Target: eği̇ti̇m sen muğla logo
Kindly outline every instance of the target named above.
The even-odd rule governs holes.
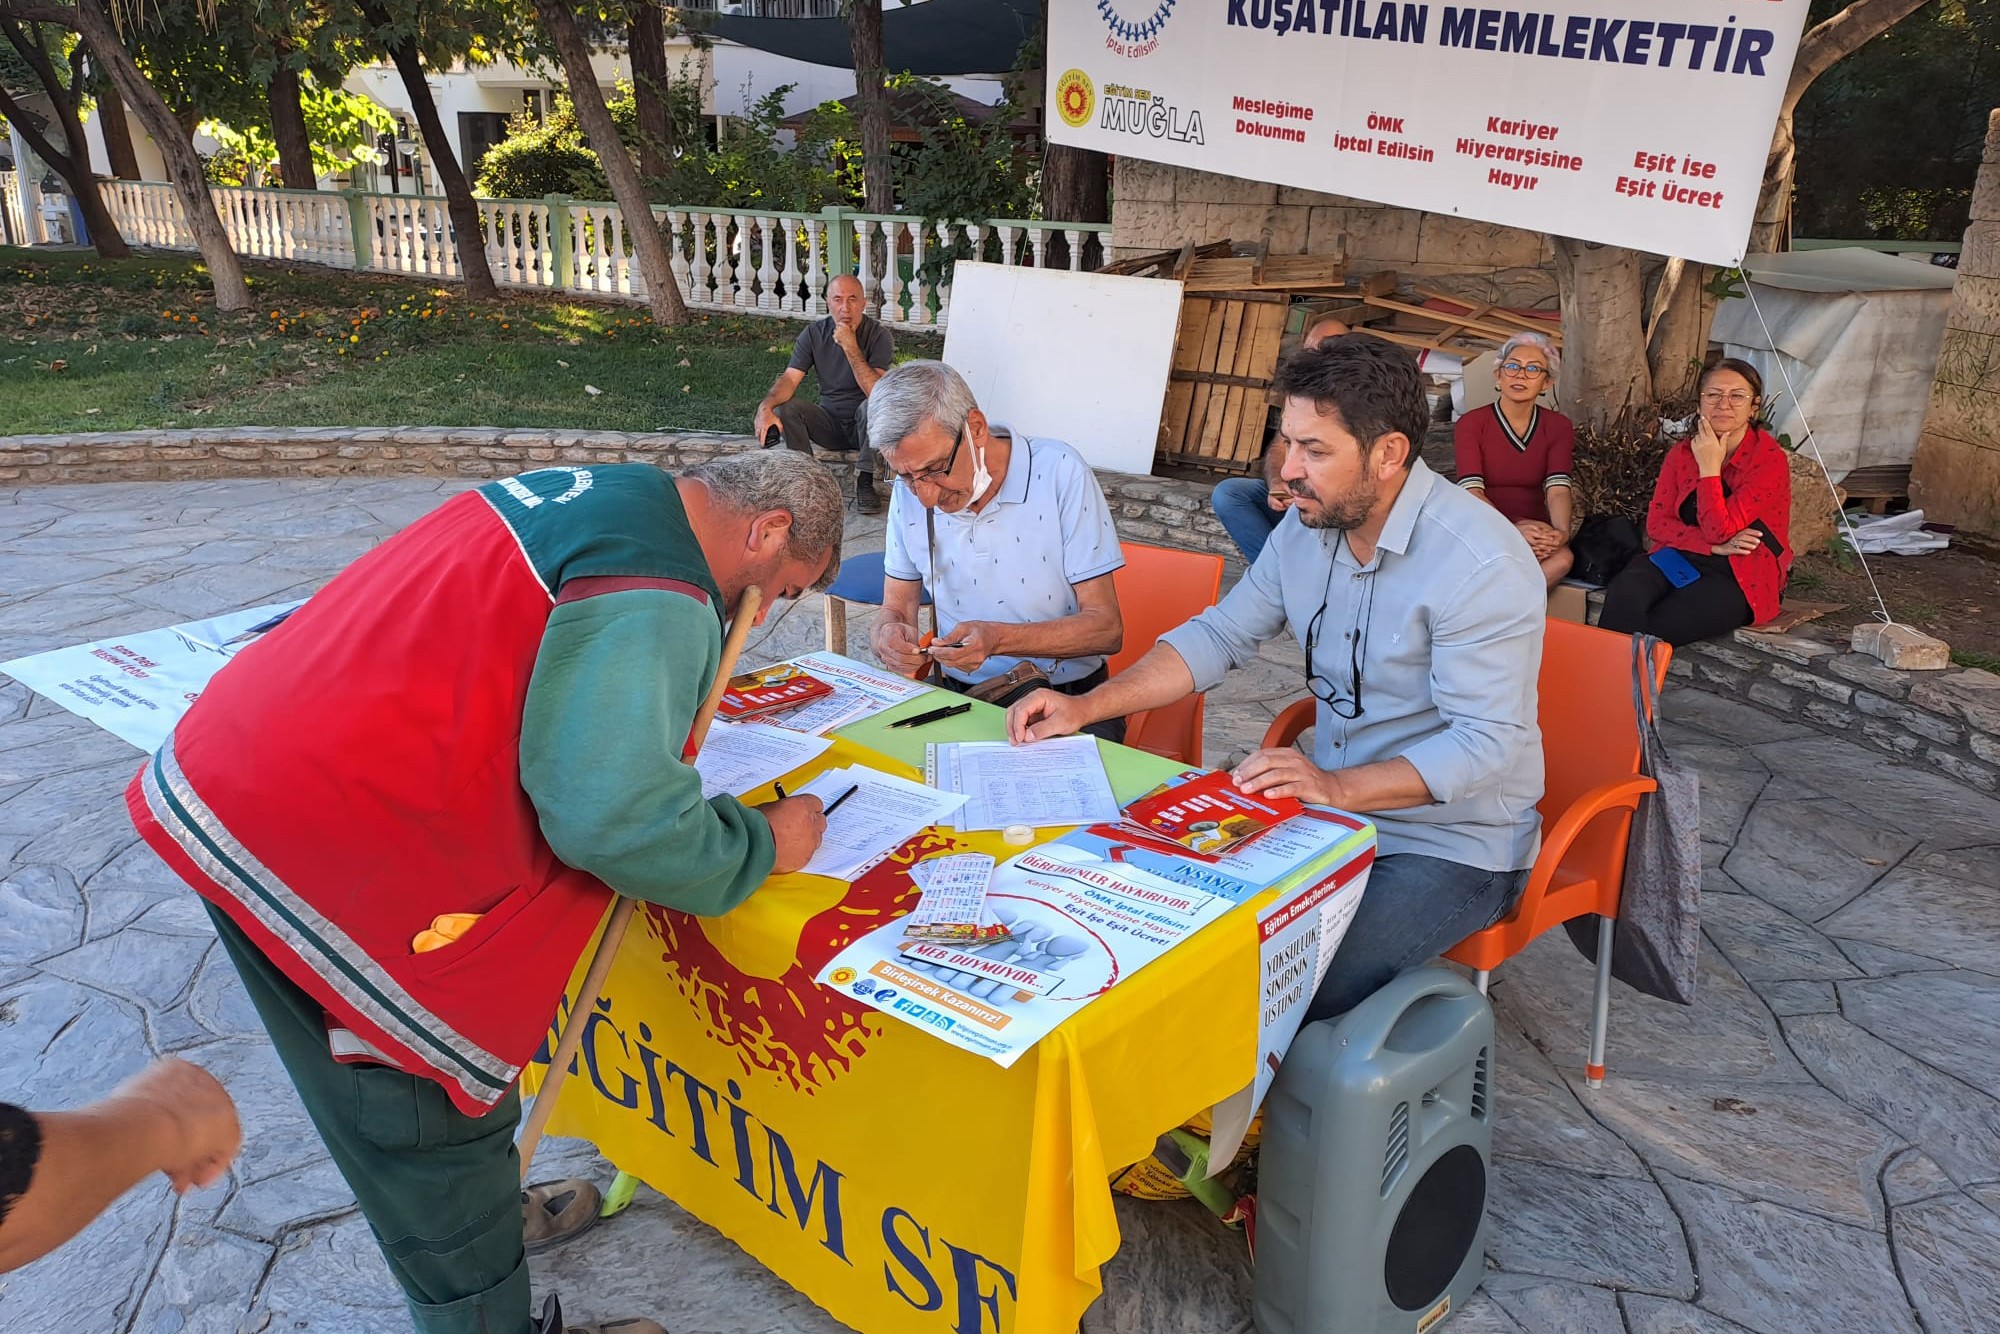
[[[1056,85],[1057,109],[1064,123],[1073,128],[1080,128],[1090,120],[1094,108],[1095,98],[1094,84],[1086,73],[1078,69],[1069,69],[1059,76]]]

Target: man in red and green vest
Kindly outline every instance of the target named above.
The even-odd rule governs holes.
[[[831,474],[810,461],[755,453],[720,458],[672,476],[644,464],[550,468],[489,483],[451,500],[353,564],[215,678],[128,789],[128,806],[143,838],[199,893],[316,1125],[369,1221],[421,1334],[654,1334],[651,1320],[565,1326],[553,1296],[531,1317],[523,1205],[515,1144],[520,1069],[543,1042],[564,986],[615,892],[699,915],[725,914],[773,874],[804,865],[825,829],[816,797],[748,807],[725,795],[707,800],[684,752],[692,721],[718,670],[724,619],[751,584],[772,601],[826,585],[838,570],[843,502]],[[443,916],[464,929],[425,949],[417,941]],[[563,1227],[580,1231],[596,1211],[570,1209]]]

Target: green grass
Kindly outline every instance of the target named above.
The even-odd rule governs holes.
[[[1959,666],[1981,669],[2000,674],[2000,655],[1966,650],[1952,650],[1951,660]]]
[[[51,254],[0,247],[0,435],[202,426],[407,424],[628,430],[701,429],[748,431],[755,405],[788,359],[798,321],[696,314],[686,327],[655,327],[642,308],[527,295],[478,306],[448,284],[271,265],[249,266],[255,311],[249,316],[217,316],[201,265],[178,257],[144,257],[112,262],[84,253]],[[898,333],[898,358],[940,355],[941,339]]]

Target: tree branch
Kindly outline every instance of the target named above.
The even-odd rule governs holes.
[[[1783,114],[1789,114],[1812,83],[1836,63],[1862,47],[1922,6],[1925,0],[1855,0],[1838,13],[1807,31],[1803,36],[1786,90]]]
[[[74,166],[68,156],[56,150],[46,138],[23,114],[23,109],[4,88],[0,86],[0,117],[18,129],[36,155],[67,180],[74,175]]]
[[[75,31],[78,25],[75,11],[72,7],[31,3],[20,0],[0,0],[0,17],[24,23],[46,23],[53,24]]]

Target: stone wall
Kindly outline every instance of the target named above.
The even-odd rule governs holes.
[[[1878,661],[1808,635],[1769,634],[1745,630],[1730,639],[1686,646],[1675,653],[1669,675],[1909,762],[1925,765],[1979,791],[2000,792],[2000,674],[1974,669],[1913,672],[1891,670]]]
[[[1369,274],[1386,268],[1444,291],[1517,307],[1554,307],[1557,288],[1550,248],[1541,233],[1123,157],[1115,163],[1112,243],[1115,257],[1225,239],[1253,243],[1270,233],[1272,254],[1345,252],[1351,274]]]
[[[642,433],[485,428],[298,428],[244,428],[0,437],[0,487],[81,482],[160,481],[236,477],[317,477],[423,475],[496,478],[548,465],[641,462],[669,469],[754,447],[749,436],[702,432]],[[1104,471],[1098,473],[1122,538],[1236,557],[1236,549],[1207,505],[1211,484]],[[836,458],[824,461],[846,481],[850,467]]]
[[[1991,115],[1982,166],[1975,185],[1954,294],[1911,477],[1911,498],[1931,519],[2000,535],[2000,109]]]

